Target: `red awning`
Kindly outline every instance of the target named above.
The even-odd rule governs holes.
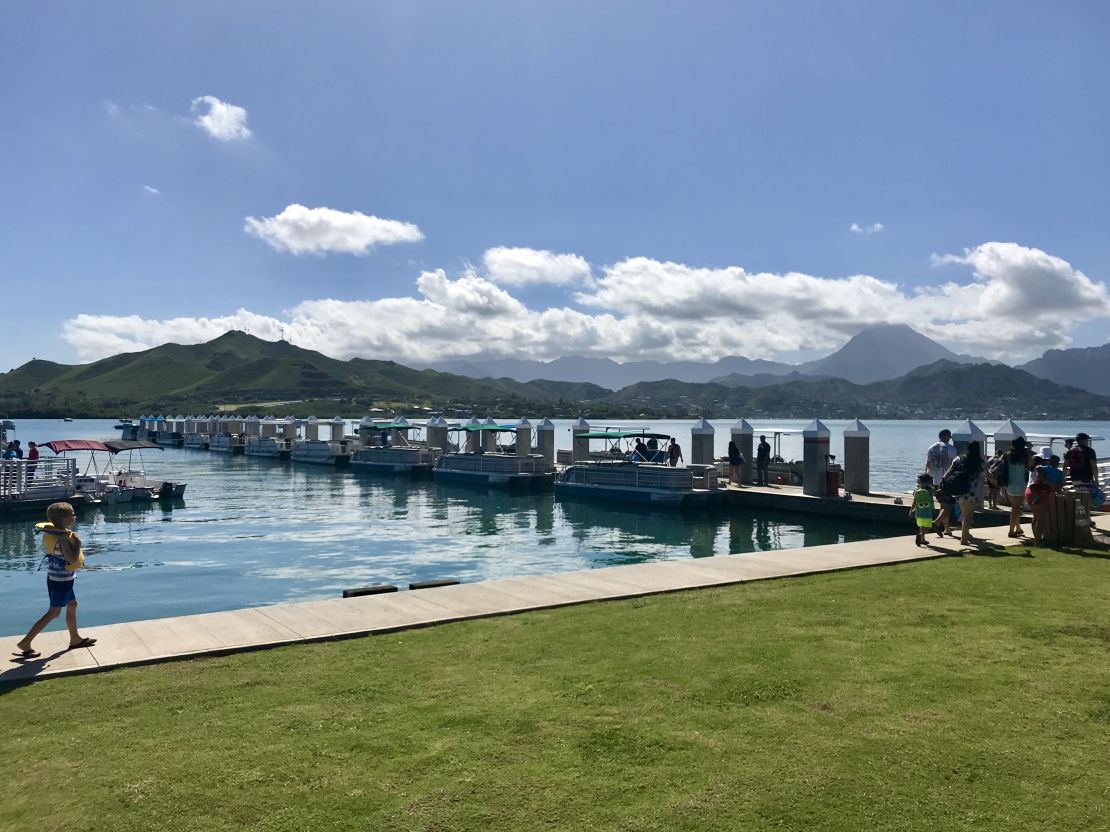
[[[55,454],[59,454],[69,451],[107,451],[111,450],[102,442],[97,440],[85,440],[77,439],[75,440],[58,440],[45,443],[42,445],[52,450]]]

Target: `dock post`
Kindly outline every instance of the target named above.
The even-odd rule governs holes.
[[[427,422],[425,430],[427,448],[439,448],[444,454],[448,453],[450,444],[448,424],[443,417],[434,417]]]
[[[714,447],[715,429],[706,419],[700,418],[693,426],[691,430],[691,451],[690,464],[699,465],[714,465]]]
[[[403,429],[395,428],[391,428],[389,433],[390,439],[389,446],[396,447],[405,447],[408,443],[408,438],[407,433]],[[403,417],[393,419],[393,424],[407,427],[410,423]]]
[[[549,473],[555,470],[556,453],[555,444],[555,427],[549,418],[545,418],[535,427],[537,449],[544,458],[546,469]]]
[[[493,431],[484,431],[482,434],[482,448],[485,453],[493,453],[497,451],[498,445],[497,433]],[[497,422],[491,417],[487,417],[483,425],[488,426],[497,426]]]
[[[753,481],[754,429],[746,419],[742,418],[731,427],[731,438],[737,445],[744,461],[741,466],[741,484],[746,485],[751,485]]]
[[[870,494],[869,485],[869,448],[870,430],[857,418],[844,431],[844,489],[854,494],[866,495]]]
[[[528,457],[531,453],[532,429],[530,421],[526,418],[521,418],[516,425],[515,439],[516,453],[516,457]]]
[[[478,453],[481,448],[481,432],[477,431],[466,431],[465,453]],[[466,428],[475,427],[482,424],[475,416],[466,423]]]
[[[571,429],[572,437],[572,460],[576,462],[589,459],[589,439],[580,438],[581,435],[590,432],[590,425],[584,418],[580,417],[574,424]]]
[[[304,428],[304,436],[305,440],[319,440],[319,427],[317,418],[315,416],[311,416],[305,421]]]
[[[1007,419],[994,433],[994,445],[995,451],[1000,451],[1008,452],[1015,438],[1020,437],[1025,437],[1025,431],[1011,419]],[[985,452],[983,457],[987,458]]]
[[[814,419],[803,431],[803,491],[805,495],[822,497],[827,496],[827,458],[830,448],[830,431],[820,420]]]

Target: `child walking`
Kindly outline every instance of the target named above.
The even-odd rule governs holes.
[[[47,522],[36,526],[43,534],[43,545],[48,568],[47,585],[49,600],[49,609],[31,628],[23,639],[16,644],[20,652],[13,654],[19,659],[37,659],[41,654],[32,648],[32,642],[47,625],[58,617],[64,607],[70,640],[69,649],[93,646],[97,640],[80,636],[77,625],[77,602],[74,590],[75,572],[84,566],[84,558],[80,538],[71,530],[76,520],[73,506],[67,502],[59,502],[49,506],[47,510]]]
[[[920,547],[926,544],[926,533],[933,528],[934,504],[934,497],[932,487],[932,478],[930,474],[924,473],[917,478],[917,487],[913,493],[911,515],[916,519],[916,535],[915,544]]]

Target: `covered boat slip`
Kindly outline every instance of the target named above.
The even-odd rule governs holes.
[[[455,430],[465,435],[465,451],[443,454],[435,463],[433,475],[437,480],[454,481],[489,487],[504,487],[515,490],[545,490],[551,487],[555,476],[543,454],[531,452],[531,427],[525,422],[512,425],[498,425],[491,419],[484,423],[474,422],[468,425],[452,427],[444,423],[437,427],[441,431]],[[514,435],[514,444],[506,448],[501,445],[500,438],[509,433]],[[429,425],[429,430],[435,430],[437,426]]]
[[[374,421],[366,418],[359,424],[357,431],[363,445],[352,454],[350,464],[352,470],[372,473],[406,475],[416,478],[431,477],[436,460],[450,448],[430,447],[426,440],[419,440],[411,434],[425,429],[425,424],[408,422],[404,417],[391,421]]]
[[[567,464],[557,478],[555,488],[557,495],[616,501],[663,507],[700,508],[707,506],[712,498],[720,500],[722,493],[718,488],[716,467],[712,465],[691,465],[680,468],[665,464],[670,435],[647,430],[608,427],[576,433],[574,438],[578,460]],[[588,452],[590,441],[601,441],[605,447],[600,453]]]

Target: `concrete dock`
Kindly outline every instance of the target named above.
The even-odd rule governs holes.
[[[290,644],[372,635],[463,620],[519,613],[527,611],[778,578],[936,558],[966,550],[1012,544],[1003,527],[976,528],[973,547],[960,547],[956,539],[931,537],[929,548],[917,548],[911,536],[806,548],[657,562],[507,579],[345,599],[329,599],[83,628],[82,634],[99,640],[93,647],[67,650],[68,636],[60,621],[35,641],[39,659],[9,661],[20,635],[0,637],[0,684],[103,671],[113,668],[248,651]]]

